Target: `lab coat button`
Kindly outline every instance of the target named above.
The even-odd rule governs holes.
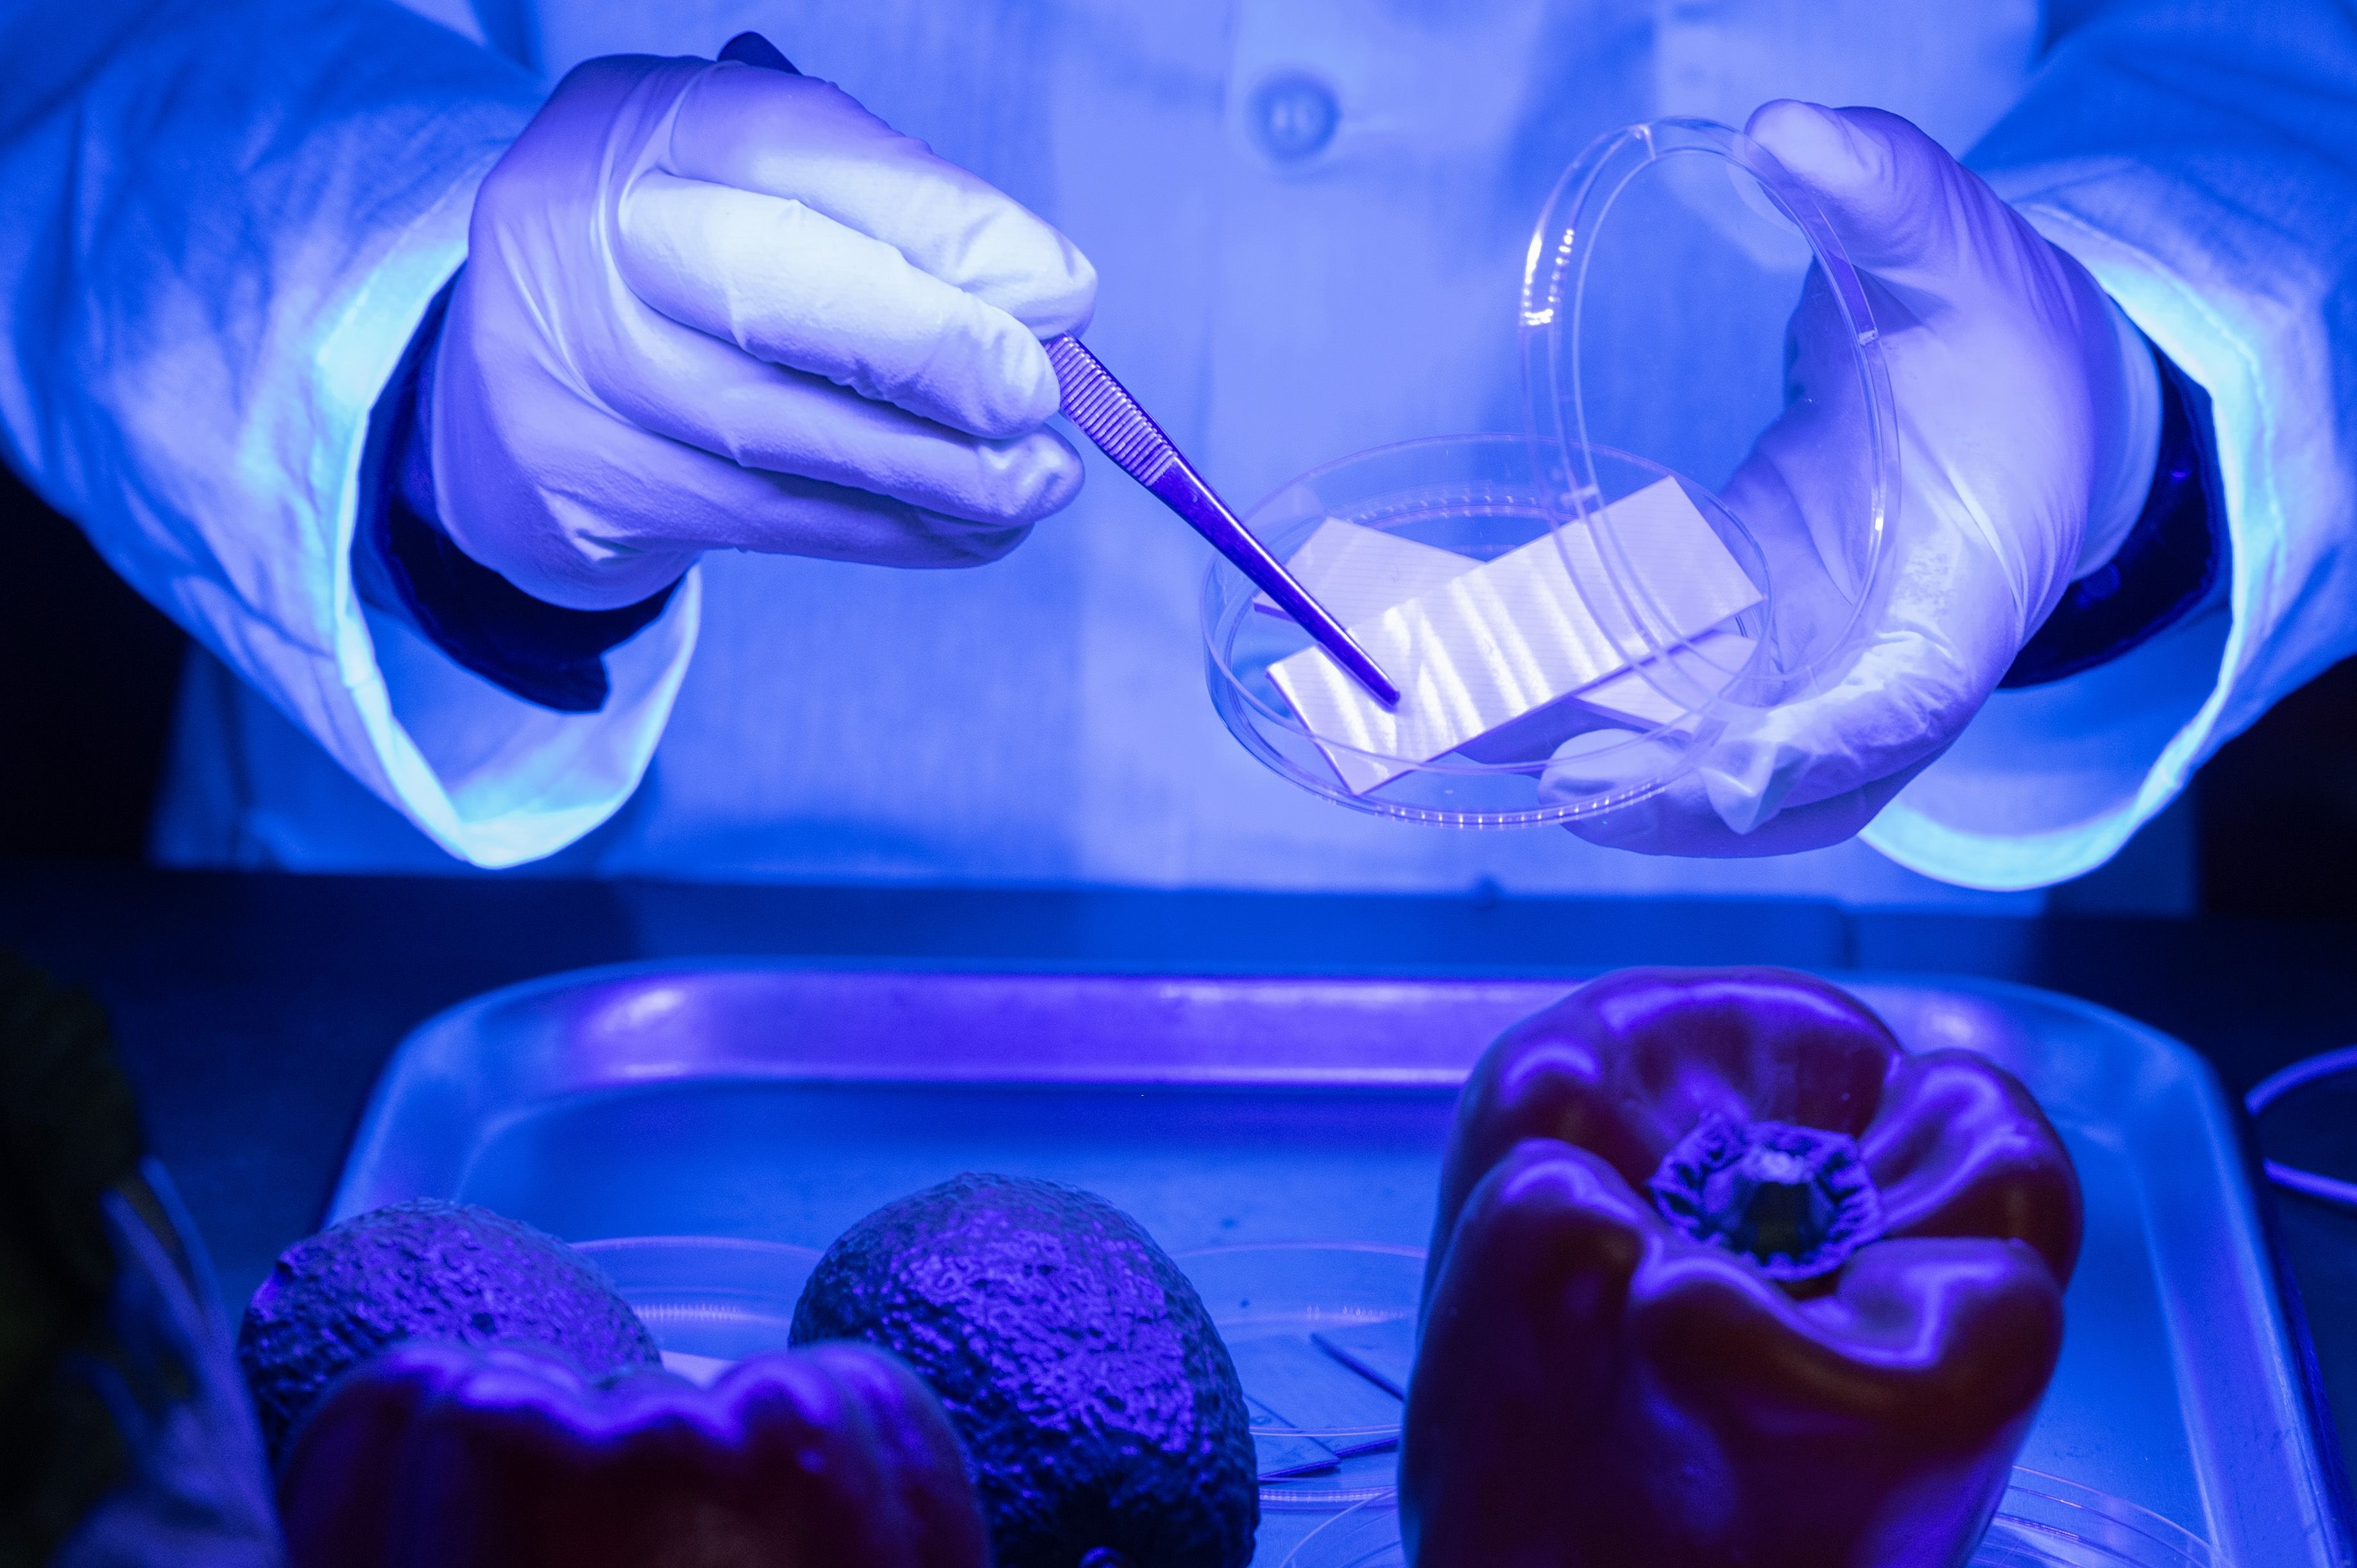
[[[1251,122],[1262,149],[1269,158],[1279,163],[1297,163],[1314,156],[1332,141],[1341,113],[1332,90],[1323,80],[1298,70],[1274,76],[1264,81],[1253,93]]]

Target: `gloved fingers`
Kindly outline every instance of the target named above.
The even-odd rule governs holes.
[[[1984,660],[1934,628],[1892,628],[1878,632],[1831,687],[1777,708],[1742,717],[1710,746],[1696,770],[1717,816],[1738,833],[1755,831],[1782,811],[1804,807],[1900,774],[1947,746],[1977,711],[1996,676]]]
[[[1717,858],[1751,858],[1801,852],[1844,841],[1862,829],[1904,780],[1855,789],[1776,811],[1746,832],[1731,827],[1714,803],[1707,776],[1701,768],[1689,768],[1652,795],[1593,816],[1574,819],[1564,825],[1576,836],[1600,846],[1654,855]],[[1626,732],[1603,731],[1575,737],[1562,747],[1541,775],[1539,792],[1542,801],[1598,794],[1616,786],[1632,785],[1675,764],[1678,746],[1668,738],[1637,738]]]
[[[1577,819],[1565,824],[1573,834],[1597,845],[1641,854],[1703,858],[1754,858],[1805,852],[1843,843],[1855,836],[1934,757],[1928,757],[1900,773],[1821,800],[1784,809],[1751,832],[1739,833],[1727,824],[1711,804],[1706,785],[1697,774],[1678,779],[1658,795],[1596,817]]]
[[[959,568],[994,561],[1019,543],[1028,528],[973,523],[854,489],[750,468],[584,406],[538,448],[543,464],[526,471],[499,459],[500,432],[454,443],[451,455],[484,478],[460,496],[447,495],[443,524],[462,551],[538,598],[576,608],[602,610],[637,602],[680,576],[704,551],[735,549],[911,568]],[[501,424],[500,413],[490,413],[473,427]]]
[[[735,543],[737,549],[903,568],[962,568],[989,564],[1004,557],[1029,536],[1030,525],[998,527],[949,517],[853,489],[791,475],[750,475],[760,488],[748,498]]]
[[[858,488],[753,467],[609,418],[584,432],[581,470],[603,473],[602,484],[547,495],[566,525],[557,532],[584,558],[571,567],[608,565],[624,556],[652,561],[690,560],[697,553],[719,547],[909,568],[961,567],[985,564],[1005,555],[1028,535],[1028,525],[974,521],[948,516]],[[561,564],[541,562],[544,571]]]
[[[1753,113],[1746,131],[1814,194],[1852,261],[1920,317],[1997,290],[2010,295],[2051,289],[2051,278],[2031,263],[2043,260],[2044,242],[1984,183],[1909,121],[1885,111],[1864,108],[1835,110],[1789,99],[1766,103]]]
[[[1654,797],[1567,826],[1593,843],[1647,853],[1724,857],[1784,854],[1835,843],[1857,832],[1918,772],[1944,750],[1977,710],[1996,676],[1969,630],[1961,643],[1939,628],[1939,618],[1977,620],[1971,604],[1931,604],[1901,595],[1909,611],[1928,610],[1932,625],[1903,620],[1877,633],[1830,687],[1776,708],[1738,713],[1685,771]],[[1681,743],[1669,739],[1634,741],[1608,731],[1577,737],[1559,751],[1541,778],[1541,798],[1595,794],[1661,772],[1675,762]],[[1941,568],[1928,557],[1914,567],[1935,574]]]
[[[1062,234],[980,177],[936,156],[920,140],[899,134],[830,82],[733,64],[721,64],[705,73],[683,95],[661,166],[673,174],[804,203],[845,226],[892,246],[919,269],[1013,316],[1040,338],[1082,330],[1092,315],[1096,281],[1092,266]]]
[[[617,259],[626,283],[641,300],[672,318],[763,360],[825,378],[862,394],[976,435],[1007,438],[1037,428],[1059,405],[1059,382],[1037,338],[1008,313],[918,268],[889,244],[855,231],[798,201],[650,170],[632,183],[620,203]]]
[[[648,311],[630,328],[628,360],[610,373],[602,369],[591,389],[616,412],[642,428],[752,468],[861,489],[948,517],[996,528],[1028,525],[1070,503],[1083,481],[1080,457],[1061,436],[1044,427],[1010,439],[988,439],[964,435],[888,403],[875,402],[814,375],[759,360],[726,342]]]

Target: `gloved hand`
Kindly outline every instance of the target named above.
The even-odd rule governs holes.
[[[2150,482],[2160,425],[2158,371],[2139,335],[2087,274],[1909,122],[1875,109],[1835,111],[1786,100],[1759,109],[1747,131],[1813,193],[1864,279],[1887,360],[1899,423],[1899,488],[1876,583],[1860,618],[1861,646],[1833,685],[1779,709],[1743,712],[1687,771],[1650,800],[1571,825],[1583,838],[1646,853],[1728,856],[1820,848],[1853,835],[1961,733],[2074,577],[2103,564],[2136,518]],[[1765,433],[1722,495],[1760,542],[1778,596],[1778,621],[1803,626],[1848,614],[1824,562],[1839,559],[1832,542],[1857,525],[1846,470],[1861,411],[1843,327],[1823,280],[1813,276],[1791,328],[1803,396]],[[1568,749],[1549,772],[1582,766]]]
[[[1093,306],[1094,270],[1065,238],[1006,196],[884,124],[832,84],[739,64],[613,56],[571,71],[486,179],[473,207],[468,250],[426,376],[436,513],[458,548],[535,597],[576,609],[608,609],[639,601],[677,579],[704,550],[724,547],[909,566],[961,565],[996,558],[1075,495],[1082,479],[1077,454],[1042,423],[1058,406],[1058,385],[1039,340],[1084,327]]]

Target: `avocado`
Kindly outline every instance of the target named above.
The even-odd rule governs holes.
[[[1096,1195],[1056,1182],[968,1173],[887,1206],[854,1225],[823,1255],[801,1295],[790,1337],[797,1345],[834,1338],[860,1339],[899,1355],[935,1391],[964,1444],[990,1530],[996,1568],[1242,1568],[1252,1557],[1259,1510],[1254,1448],[1238,1375],[1191,1283],[1136,1222]]]
[[[480,1207],[424,1198],[379,1208],[339,1224],[284,1251],[244,1312],[236,1348],[274,1466],[283,1461],[292,1433],[331,1381],[350,1368],[401,1339],[432,1339],[474,1345],[513,1343],[546,1348],[568,1356],[589,1376],[660,1363],[660,1351],[648,1330],[595,1265],[551,1236]]]

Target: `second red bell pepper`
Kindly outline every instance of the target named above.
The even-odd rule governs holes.
[[[748,1359],[706,1391],[663,1372],[637,1372],[600,1389],[556,1358],[533,1350],[408,1341],[345,1374],[296,1433],[279,1490],[293,1568],[736,1568],[754,1563],[782,1568],[988,1568],[988,1540],[955,1435],[934,1397],[903,1364],[865,1345],[832,1344]]]
[[[1418,1568],[1946,1568],[1964,1562],[1991,1515],[2060,1352],[2062,1294],[2078,1250],[2082,1212],[2074,1171],[2054,1131],[2023,1085],[1989,1059],[1959,1048],[1909,1054],[1870,1011],[1833,985],[1785,971],[1652,971],[1609,975],[1510,1031],[1485,1054],[1462,1095],[1444,1177],[1402,1457],[1403,1530]]]

